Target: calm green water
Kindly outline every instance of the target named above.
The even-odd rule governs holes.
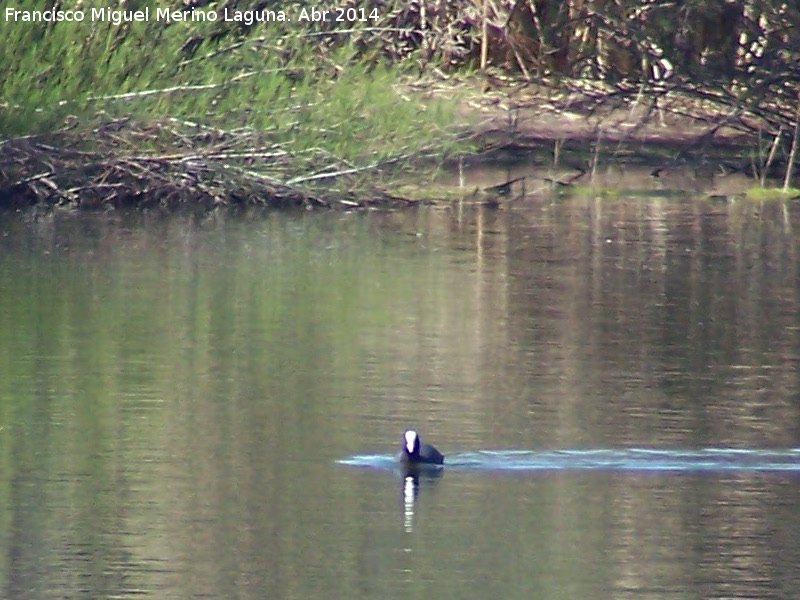
[[[535,451],[636,448],[695,450],[707,447],[782,451],[800,446],[800,251],[800,209],[795,205],[622,198],[534,200],[505,211],[430,208],[398,213],[213,216],[204,219],[98,215],[0,216],[0,597],[12,599],[89,598],[368,598],[671,599],[794,598],[800,586],[800,472],[696,471],[454,469],[411,485],[391,469],[361,469],[336,462],[355,455],[393,453],[404,428],[412,425],[446,454],[510,449]]]

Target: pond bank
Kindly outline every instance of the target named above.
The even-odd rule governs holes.
[[[420,82],[409,84],[407,92],[432,99],[459,96],[456,125],[469,148],[456,159],[435,153],[399,156],[363,165],[314,165],[318,169],[301,176],[284,177],[282,167],[297,158],[282,145],[265,145],[253,131],[225,131],[175,119],[146,123],[125,119],[109,121],[87,132],[76,122],[48,135],[25,136],[0,142],[0,208],[17,210],[37,206],[98,210],[122,208],[207,211],[221,206],[251,206],[355,209],[412,205],[423,200],[403,186],[402,166],[459,165],[492,162],[506,164],[523,160],[568,170],[561,184],[588,183],[584,177],[605,162],[650,167],[655,178],[668,168],[696,164],[712,171],[743,172],[757,180],[762,174],[777,175],[787,166],[769,155],[770,140],[761,134],[759,123],[738,111],[730,111],[708,99],[701,100],[663,90],[630,90],[628,96],[579,83],[546,86],[501,79],[482,78],[463,81]],[[364,183],[378,173],[387,174],[389,183]],[[343,182],[351,192],[341,193]]]

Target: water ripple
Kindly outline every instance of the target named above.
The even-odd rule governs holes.
[[[537,451],[522,450],[482,451],[466,452],[448,455],[444,466],[449,470],[528,471],[555,470],[665,471],[800,471],[800,448],[780,450],[714,448],[690,450],[631,448],[627,449],[596,449]],[[350,466],[386,470],[398,467],[396,456],[383,454],[364,454],[341,459],[338,463]]]

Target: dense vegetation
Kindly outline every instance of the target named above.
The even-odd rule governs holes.
[[[752,165],[759,174],[777,167],[789,180],[796,157],[800,90],[800,12],[794,2],[735,0],[691,1],[488,0],[378,1],[346,3],[321,20],[309,3],[250,0],[175,2],[64,0],[43,8],[38,0],[21,0],[0,16],[0,202],[22,205],[42,200],[72,205],[181,202],[198,195],[208,203],[284,201],[327,204],[326,193],[334,188],[346,204],[377,193],[385,173],[418,165],[421,156],[440,158],[467,149],[453,126],[457,100],[452,93],[424,94],[426,82],[446,82],[475,73],[490,73],[552,90],[550,99],[586,112],[638,102],[662,109],[666,99],[681,96],[683,108],[702,106],[710,137],[722,127],[738,129],[761,143]],[[358,190],[350,200],[340,195],[343,189]],[[135,20],[136,11],[146,11],[146,19]]]

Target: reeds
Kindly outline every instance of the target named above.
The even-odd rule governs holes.
[[[309,29],[276,22],[220,34],[220,23],[196,22],[163,23],[155,20],[151,8],[150,21],[117,24],[88,18],[93,4],[102,9],[107,3],[80,2],[86,18],[80,22],[4,22],[0,34],[0,145],[20,138],[75,129],[85,132],[85,150],[93,152],[91,132],[124,119],[127,124],[120,136],[120,151],[164,155],[221,150],[215,139],[237,140],[237,153],[262,156],[264,149],[282,151],[281,161],[254,160],[249,169],[277,181],[299,180],[306,174],[331,172],[331,177],[306,178],[313,194],[314,186],[338,179],[335,174],[365,173],[386,165],[397,165],[434,147],[441,150],[456,140],[447,130],[453,113],[452,104],[444,100],[424,102],[416,95],[403,95],[404,75],[402,68],[386,69],[379,60],[364,60],[358,47],[340,35],[334,44],[327,35],[312,35]],[[169,119],[207,131],[206,146],[198,146],[198,139],[171,135],[136,135],[136,128],[148,129],[148,123],[157,123],[161,132]],[[15,9],[23,11],[42,10],[37,0],[19,0]],[[60,8],[67,11],[80,5],[77,1],[66,0]],[[243,139],[253,145],[243,148]]]

